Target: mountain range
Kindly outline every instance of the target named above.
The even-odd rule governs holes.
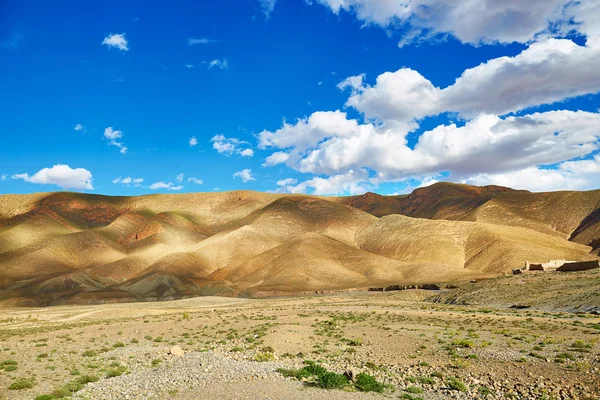
[[[437,183],[400,196],[383,196],[373,193],[358,196],[338,197],[263,193],[246,191],[118,197],[65,192],[0,196],[0,304],[34,306],[61,304],[159,300],[205,295],[256,297],[360,289],[390,285],[441,283],[494,277],[523,266],[525,261],[542,262],[558,259],[579,261],[598,259],[600,252],[600,190],[534,193],[497,186],[480,187],[448,183]]]

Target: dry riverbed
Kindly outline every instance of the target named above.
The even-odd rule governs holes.
[[[430,293],[416,290],[385,293],[361,293],[278,299],[250,300],[206,297],[171,302],[0,309],[0,399],[49,399],[59,398],[94,399],[380,399],[388,398],[415,399],[474,398],[497,399],[596,399],[600,394],[600,317],[586,314],[435,304],[422,299]],[[183,350],[183,355],[170,355],[175,345]]]

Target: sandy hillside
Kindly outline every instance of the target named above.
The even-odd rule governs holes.
[[[497,276],[523,265],[525,261],[544,262],[554,259],[582,260],[596,259],[600,244],[600,191],[535,193],[494,186],[480,187],[444,183],[418,189],[408,196],[382,196],[371,193],[345,198],[268,194],[247,191],[123,197],[68,193],[47,193],[0,196],[0,302],[5,305],[43,305],[171,299],[202,295],[261,296],[346,290],[400,284],[445,282]]]

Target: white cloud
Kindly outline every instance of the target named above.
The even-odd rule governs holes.
[[[403,34],[399,46],[428,40],[443,39],[448,33],[462,42],[477,45],[487,43],[528,43],[538,38],[547,36],[558,30],[557,34],[562,34],[572,29],[588,35],[597,32],[600,22],[597,3],[593,0],[582,0],[578,3],[567,0],[544,0],[512,1],[483,0],[471,1],[439,0],[317,0],[327,6],[336,14],[343,10],[355,14],[358,19],[366,24],[378,25],[392,31],[395,29]]]
[[[261,165],[265,167],[270,166],[271,166],[279,164],[286,162],[289,158],[291,154],[284,152],[275,152],[266,158],[264,163]]]
[[[166,183],[161,181],[153,183],[149,187],[149,189],[155,190],[160,189],[165,189],[169,191],[177,191],[183,189],[183,185],[175,185],[171,182]]]
[[[365,79],[366,75],[365,73],[358,75],[349,77],[344,80],[337,85],[338,89],[343,90],[349,87],[350,88],[354,90],[355,90],[359,89],[363,87],[363,80]]]
[[[550,39],[533,44],[515,57],[500,57],[464,71],[454,84],[443,89],[438,88],[416,71],[405,68],[379,75],[374,86],[364,85],[362,76],[348,78],[340,84],[339,88],[352,87],[353,92],[345,105],[357,109],[370,119],[406,123],[443,112],[457,112],[466,117],[472,117],[481,113],[501,115],[534,106],[553,103],[575,97],[600,91],[600,37],[588,38],[586,46],[580,46],[569,40]]]
[[[268,19],[270,18],[270,15],[273,11],[277,0],[259,0],[262,12],[265,14],[265,18]]]
[[[21,179],[27,182],[39,184],[51,184],[56,185],[64,189],[89,190],[93,190],[93,180],[91,172],[83,168],[78,168],[72,169],[67,165],[57,164],[50,168],[44,168],[31,176],[26,173],[13,175],[11,179]]]
[[[1,174],[0,177],[0,181],[8,180],[6,179],[8,178],[7,174]]]
[[[114,130],[111,126],[104,129],[104,137],[109,140],[109,145],[115,146],[119,148],[122,154],[126,154],[128,148],[124,144],[124,143],[117,140],[123,138],[124,135],[122,131],[118,130]]]
[[[286,186],[287,190],[292,193],[311,193],[317,195],[346,194],[350,195],[361,194],[371,190],[372,186],[366,182],[369,174],[366,170],[349,170],[348,172],[341,174],[330,176],[327,178],[316,177],[301,183],[295,186]]]
[[[176,181],[181,183],[182,182],[183,182],[184,177],[184,173],[181,173],[176,176]]]
[[[481,115],[462,126],[452,124],[439,126],[422,134],[414,148],[408,147],[405,136],[407,131],[385,128],[346,119],[345,113],[337,112],[320,113],[318,118],[311,121],[312,116],[293,125],[287,125],[275,132],[263,132],[260,137],[267,138],[270,146],[288,149],[287,165],[301,172],[317,174],[338,175],[350,170],[359,171],[365,167],[376,172],[375,176],[368,179],[373,183],[434,175],[447,170],[454,180],[477,174],[506,172],[538,165],[550,165],[590,154],[600,148],[600,114],[578,111],[554,111],[502,118],[491,115]],[[314,183],[323,183],[318,178]]]
[[[74,128],[75,131],[80,131],[84,133],[86,132],[86,127],[81,124],[77,124]]]
[[[241,147],[248,145],[248,142],[241,140],[237,138],[228,138],[221,134],[218,134],[209,140],[213,143],[213,147],[218,153],[227,155],[238,154],[242,156],[248,157],[252,157],[254,154],[253,150],[249,148],[242,149]]]
[[[188,45],[193,46],[191,45],[202,44],[206,44],[210,43],[217,42],[217,40],[213,40],[205,37],[203,38],[188,38]]]
[[[214,59],[214,60],[206,62],[203,64],[207,64],[209,70],[213,68],[214,67],[216,67],[220,69],[227,69],[229,65],[228,66],[228,61],[225,59]]]
[[[103,39],[101,44],[109,47],[113,47],[117,48],[122,51],[129,51],[128,43],[125,37],[125,33],[117,34],[112,34],[112,33]]]
[[[462,180],[463,183],[479,185],[488,185],[492,184],[512,187],[518,189],[526,189],[534,191],[573,190],[582,190],[600,187],[600,155],[596,155],[593,159],[570,161],[560,163],[557,169],[545,169],[537,167],[530,167],[506,173],[494,174],[479,174]]]
[[[291,178],[285,178],[287,179],[280,180],[275,183],[279,186],[285,186],[292,185],[297,183],[297,179]]]
[[[234,173],[233,176],[234,178],[238,177],[242,179],[243,182],[254,181],[255,179],[252,175],[252,173],[251,169],[244,169],[244,170]]]
[[[140,187],[144,180],[143,178],[134,178],[128,177],[124,178],[118,177],[113,180],[112,183],[117,184],[123,184],[127,186],[131,186],[132,185],[136,187]]]
[[[196,136],[192,136],[189,140],[189,146],[192,147],[197,145],[198,144],[198,140],[194,137]]]
[[[185,67],[189,69],[194,68],[195,65],[191,64],[186,64]]]
[[[191,182],[197,184],[203,184],[203,180],[199,179],[198,179],[195,177],[189,177],[188,180],[188,182]]]
[[[274,150],[262,166],[285,164],[292,169],[317,176],[297,184],[280,185],[279,190],[324,193],[353,193],[384,182],[417,181],[427,185],[439,179],[441,173],[450,180],[472,182],[500,182],[513,176],[516,184],[526,186],[529,179],[539,175],[539,182],[531,182],[528,188],[593,188],[599,184],[587,175],[582,166],[594,171],[596,161],[584,163],[581,158],[590,156],[600,149],[600,113],[562,110],[541,112],[525,111],[539,105],[551,105],[580,96],[598,94],[600,89],[600,6],[591,1],[570,2],[566,0],[499,1],[491,0],[464,1],[442,0],[317,0],[338,13],[345,10],[356,14],[358,20],[406,33],[404,44],[452,35],[466,44],[526,42],[527,48],[515,56],[495,58],[466,70],[448,87],[438,87],[417,71],[407,68],[380,74],[371,85],[364,74],[350,76],[337,85],[340,90],[350,89],[346,106],[359,112],[359,119],[349,119],[343,111],[319,111],[291,123],[285,122],[275,131],[265,130],[258,135],[259,148]],[[415,145],[406,135],[416,131],[422,119],[440,114],[459,122],[440,125],[420,134]],[[555,39],[571,29],[585,35],[585,46],[566,39]]]

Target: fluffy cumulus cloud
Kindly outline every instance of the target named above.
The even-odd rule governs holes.
[[[196,146],[198,143],[198,141],[195,136],[192,136],[189,140],[189,146],[192,147]]]
[[[81,124],[77,124],[74,128],[75,131],[83,132],[84,134],[86,131],[86,127]]]
[[[0,181],[4,181],[8,179],[8,175],[6,174],[1,174],[0,177]]]
[[[125,37],[125,33],[117,34],[112,34],[112,33],[103,39],[102,44],[107,46],[110,48],[116,48],[122,51],[129,51],[128,42]]]
[[[213,149],[215,149],[218,153],[223,154],[228,156],[233,154],[237,154],[246,157],[251,157],[254,155],[254,151],[248,147],[249,143],[236,138],[228,138],[221,134],[213,136],[210,140],[213,144]]]
[[[119,148],[122,154],[126,154],[128,149],[123,142],[119,141],[119,139],[122,139],[124,135],[122,131],[118,130],[114,130],[111,126],[104,129],[104,137],[108,140],[110,145],[115,146]]]
[[[233,175],[234,178],[238,178],[242,179],[243,182],[247,182],[256,180],[252,174],[252,173],[251,169],[244,169],[241,171],[235,172]]]
[[[556,169],[552,169],[536,167],[529,167],[508,173],[490,174],[479,174],[463,180],[462,182],[470,184],[481,185],[493,184],[507,186],[519,189],[526,189],[535,191],[558,190],[570,189],[575,190],[594,188],[600,187],[600,155],[596,155],[593,159],[568,161],[560,163]]]
[[[149,189],[156,190],[161,189],[165,189],[169,191],[177,191],[183,189],[183,185],[176,185],[171,182],[166,182],[160,181],[154,183],[149,186]]]
[[[364,76],[348,78],[340,84],[341,88],[352,87],[352,92],[346,104],[360,111],[369,119],[409,123],[414,120],[444,112],[455,112],[465,117],[472,117],[483,113],[500,115],[543,104],[549,104],[566,99],[600,91],[600,38],[591,36],[584,47],[565,39],[550,39],[535,43],[515,57],[500,57],[464,71],[454,84],[443,89],[436,87],[418,72],[405,67],[394,72],[385,72],[377,77],[374,85],[363,84]]]
[[[127,186],[131,186],[140,187],[144,181],[144,179],[142,178],[135,178],[127,177],[123,178],[119,177],[113,180],[112,183],[117,184],[122,184]]]
[[[405,130],[360,123],[356,120],[348,119],[345,113],[337,111],[320,114],[317,119],[311,121],[312,116],[293,125],[286,125],[277,131],[260,133],[267,145],[288,148],[287,165],[301,172],[317,174],[336,175],[351,169],[357,171],[365,167],[378,173],[370,179],[374,182],[392,181],[436,174],[441,171],[448,171],[457,179],[473,174],[509,171],[533,165],[549,165],[589,154],[599,149],[600,132],[598,128],[600,114],[580,111],[554,111],[502,118],[494,115],[481,115],[460,126],[455,124],[441,125],[422,134],[413,148],[407,145]]]
[[[596,34],[600,26],[598,3],[594,0],[573,1],[569,0],[511,0],[507,1],[487,0],[467,1],[445,0],[315,0],[329,8],[336,14],[347,12],[354,14],[357,19],[367,24],[378,25],[388,30],[397,30],[401,36],[399,46],[431,40],[442,40],[449,34],[462,42],[476,45],[495,43],[526,43],[554,34],[559,36],[574,29],[586,35]]]
[[[372,185],[367,182],[370,173],[364,169],[358,170],[350,170],[344,173],[330,176],[326,178],[319,177],[315,177],[311,179],[294,186],[287,186],[287,190],[292,193],[305,193],[310,192],[316,195],[347,194],[348,195],[361,194],[372,189]]]
[[[29,183],[44,184],[50,184],[58,186],[64,189],[87,190],[93,190],[93,180],[91,172],[83,168],[72,168],[67,165],[57,164],[50,168],[44,168],[31,176],[27,173],[13,175],[11,179],[21,179]]]
[[[540,190],[596,188],[598,183],[587,170],[594,171],[600,146],[600,114],[596,112],[560,110],[527,113],[527,109],[543,105],[554,105],[570,98],[600,93],[600,36],[588,36],[584,46],[567,39],[542,38],[514,57],[500,57],[466,70],[449,87],[439,88],[417,71],[406,68],[380,74],[371,86],[364,74],[348,77],[337,86],[348,93],[347,108],[358,111],[360,118],[351,118],[343,111],[319,111],[291,123],[284,121],[282,126],[274,131],[265,130],[258,135],[259,148],[272,150],[263,163],[265,167],[282,164],[303,173],[316,175],[302,183],[279,185],[278,191],[306,191],[320,194],[356,192],[381,183],[420,180],[424,183],[443,172],[447,179],[477,184],[490,183]],[[441,114],[457,119],[456,123],[449,122],[420,133],[416,143],[409,143],[406,135],[417,130],[424,118]]]
[[[263,164],[263,166],[271,166],[283,163],[287,161],[289,159],[290,155],[289,153],[283,152],[279,151],[281,152],[276,152],[268,156]],[[264,147],[268,147],[268,144],[265,144]]]

